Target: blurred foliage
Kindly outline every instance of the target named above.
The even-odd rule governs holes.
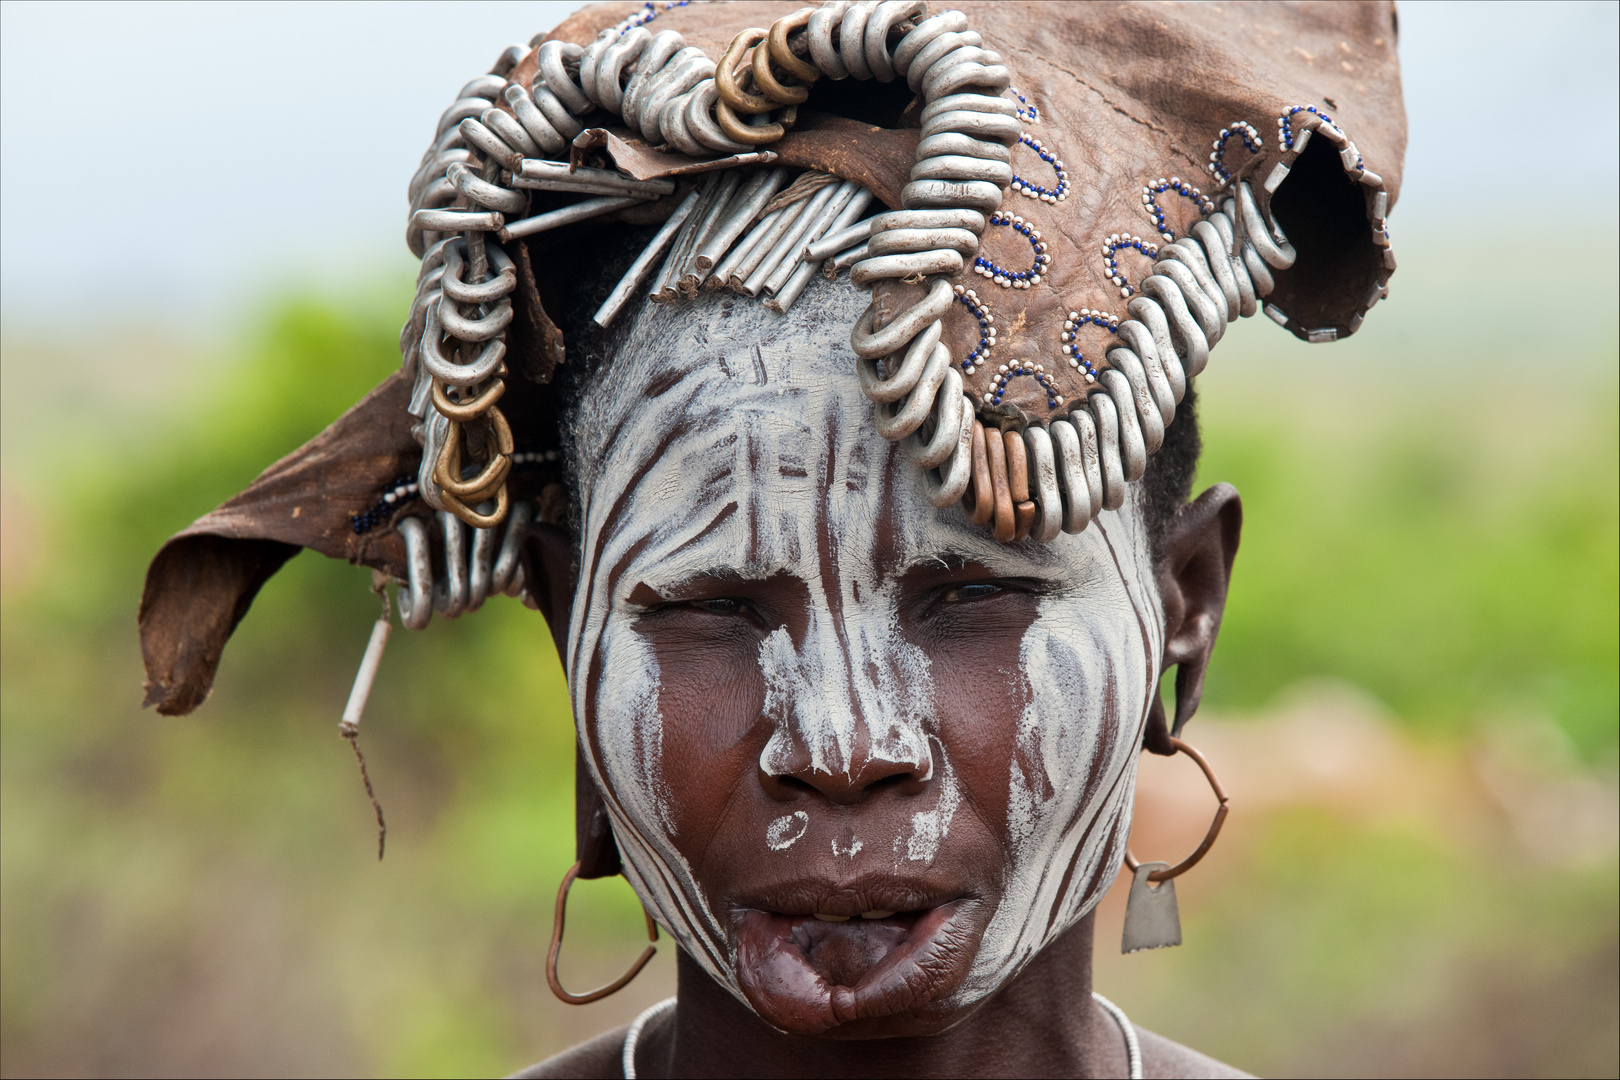
[[[96,402],[94,378],[79,386],[79,422],[26,408],[50,383],[42,345],[6,342],[6,585],[0,611],[0,1069],[6,1074],[499,1074],[618,1023],[670,991],[670,946],[626,994],[582,1012],[552,1002],[542,974],[555,885],[572,857],[572,732],[564,686],[546,626],[513,601],[497,597],[478,616],[394,636],[361,738],[391,825],[387,860],[374,863],[371,813],[335,724],[377,606],[363,570],[302,555],[267,585],[227,651],[214,697],[192,718],[142,716],[134,615],[146,562],[168,535],[247,484],[260,469],[316,433],[395,365],[398,290],[283,302],[228,355],[215,350],[182,365],[144,398]],[[1370,691],[1418,738],[1460,756],[1490,727],[1554,720],[1587,770],[1612,775],[1616,752],[1617,459],[1614,292],[1606,280],[1591,322],[1539,362],[1558,392],[1532,395],[1485,327],[1456,349],[1435,344],[1452,330],[1424,323],[1426,289],[1453,287],[1439,272],[1414,276],[1411,306],[1381,308],[1352,342],[1313,351],[1262,322],[1234,328],[1201,388],[1206,451],[1201,482],[1234,481],[1246,498],[1246,536],[1206,701],[1227,713],[1260,708],[1302,676],[1332,676]],[[1616,890],[1613,861],[1557,873],[1524,869],[1503,853],[1461,848],[1421,826],[1354,824],[1306,809],[1271,816],[1245,873],[1185,904],[1189,947],[1126,967],[1100,960],[1138,1020],[1246,1067],[1320,1074],[1349,1059],[1372,1071],[1494,1071],[1489,1061],[1428,1060],[1424,1034],[1478,969],[1549,988],[1573,970],[1582,1001],[1613,1002]],[[622,881],[577,888],[563,974],[576,987],[607,980],[638,951],[639,909]],[[1521,1039],[1613,1045],[1568,1010]],[[1392,1050],[1358,1057],[1343,1040],[1369,1029]],[[1548,1051],[1530,1062],[1587,1071],[1587,1058]],[[77,424],[64,458],[51,424]],[[116,344],[85,363],[119,364]]]
[[[1501,372],[1446,364],[1438,371],[1400,370],[1386,358],[1373,380],[1336,371],[1274,383],[1275,370],[1205,380],[1201,482],[1232,480],[1243,494],[1247,522],[1227,614],[1207,690],[1216,706],[1259,707],[1301,675],[1330,675],[1366,688],[1420,729],[1464,736],[1481,718],[1542,712],[1552,715],[1589,761],[1614,756],[1620,688],[1616,681],[1620,463],[1613,345],[1597,339],[1584,357],[1565,358],[1550,376],[1562,385],[1556,397],[1500,396]],[[1395,396],[1384,378],[1399,379],[1412,393]]]

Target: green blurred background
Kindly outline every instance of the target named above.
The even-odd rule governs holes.
[[[376,609],[366,571],[301,555],[266,587],[227,651],[213,699],[184,720],[142,714],[134,613],[146,562],[166,536],[244,486],[263,466],[310,437],[398,363],[395,339],[412,280],[397,258],[331,282],[270,286],[204,335],[170,313],[64,323],[8,306],[3,344],[0,630],[0,1072],[9,1075],[453,1075],[504,1073],[625,1020],[672,990],[671,945],[628,991],[578,1010],[554,1002],[542,974],[555,887],[572,856],[572,734],[561,676],[544,623],[514,601],[498,597],[474,617],[393,636],[363,738],[390,827],[387,860],[376,862],[372,815],[336,723]],[[1620,1071],[1620,890],[1617,886],[1617,559],[1620,519],[1616,226],[1549,212],[1480,227],[1404,217],[1394,216],[1401,271],[1359,335],[1334,346],[1305,346],[1262,319],[1234,327],[1199,386],[1206,450],[1199,482],[1232,481],[1245,495],[1246,535],[1203,710],[1188,732],[1221,772],[1235,807],[1216,852],[1179,885],[1186,945],[1154,954],[1117,955],[1123,900],[1115,889],[1099,914],[1097,985],[1142,1024],[1254,1072],[1276,1075],[1611,1076]],[[607,980],[639,951],[640,912],[622,880],[576,887],[563,977],[577,987]],[[1185,761],[1147,761],[1138,800],[1137,853],[1171,854],[1195,842],[1212,807],[1200,777]],[[1577,232],[1597,255],[1553,281],[1549,234]]]

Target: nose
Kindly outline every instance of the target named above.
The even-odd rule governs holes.
[[[833,804],[854,805],[883,790],[907,797],[925,792],[933,774],[932,755],[927,737],[909,725],[891,724],[881,737],[874,738],[870,727],[857,718],[852,745],[844,761],[828,760],[828,755],[814,753],[798,724],[785,741],[774,738],[761,757],[761,782],[771,797],[788,801],[812,789]]]

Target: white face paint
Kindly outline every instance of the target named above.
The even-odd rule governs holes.
[[[572,431],[581,495],[581,565],[567,649],[569,681],[585,757],[607,801],[627,875],[653,914],[707,972],[741,999],[728,912],[717,911],[686,854],[706,838],[680,836],[683,778],[665,766],[666,723],[659,657],[636,625],[645,610],[629,597],[641,584],[666,597],[703,575],[757,582],[784,576],[804,584],[807,614],[802,633],[781,627],[763,636],[757,656],[761,716],[772,726],[757,763],[768,777],[806,768],[833,777],[877,761],[898,763],[928,784],[903,828],[881,836],[862,830],[818,831],[817,807],[763,818],[747,842],[776,860],[827,859],[858,872],[908,874],[947,858],[964,811],[982,815],[1001,845],[1000,898],[954,1004],[970,1004],[992,993],[1095,904],[1118,868],[1128,830],[1137,748],[1162,649],[1162,623],[1143,522],[1134,503],[1050,544],[1000,545],[956,508],[941,512],[926,502],[917,470],[874,432],[846,336],[868,297],[847,285],[815,282],[786,317],[711,294],[672,307],[645,305],[622,332],[614,357],[585,389]],[[999,734],[1001,788],[988,792],[965,789],[966,778],[990,771],[958,760],[935,688],[942,677],[928,651],[902,634],[899,590],[907,570],[941,564],[941,556],[982,564],[1000,577],[1040,581],[1044,591],[1018,652],[1000,669],[1009,697],[988,704],[998,711],[1024,700],[1017,731]]]

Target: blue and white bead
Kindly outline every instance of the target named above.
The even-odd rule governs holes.
[[[1252,125],[1244,121],[1235,121],[1227,127],[1222,129],[1212,144],[1212,151],[1206,169],[1216,177],[1219,186],[1223,187],[1231,180],[1231,174],[1224,164],[1224,156],[1228,140],[1234,135],[1239,135],[1243,144],[1251,156],[1259,153],[1263,146],[1263,141],[1258,132]]]
[[[397,478],[385,489],[375,505],[362,513],[351,516],[351,526],[356,535],[363,534],[387,521],[396,509],[415,498],[419,490],[416,476],[406,475]]]
[[[1278,117],[1279,139],[1283,149],[1287,151],[1292,151],[1298,139],[1295,122],[1297,115],[1303,112],[1316,116],[1319,120],[1318,130],[1322,130],[1334,142],[1342,146],[1348,141],[1342,131],[1328,114],[1319,110],[1313,105],[1295,105]],[[1358,174],[1365,171],[1364,159],[1357,149],[1354,168],[1346,170]]]
[[[1136,292],[1120,268],[1116,254],[1123,249],[1133,249],[1150,259],[1157,259],[1159,246],[1148,240],[1129,233],[1116,233],[1110,235],[1102,244],[1101,251],[1105,273],[1109,280],[1120,289],[1122,298],[1128,298]]]
[[[1023,134],[1018,141],[1034,150],[1039,157],[1053,168],[1057,179],[1057,187],[1049,189],[1033,183],[1015,174],[1009,186],[1011,190],[1030,198],[1049,203],[1054,203],[1067,199],[1070,189],[1069,178],[1061,159],[1057,159],[1041,142],[1028,134]]]
[[[562,457],[561,451],[553,450],[547,451],[517,452],[510,456],[514,466],[559,462]]]
[[[1119,323],[1118,317],[1099,310],[1083,308],[1068,313],[1060,338],[1063,354],[1068,357],[1071,366],[1081,372],[1087,384],[1096,383],[1097,370],[1091,361],[1085,357],[1078,343],[1079,330],[1086,325],[1094,325],[1102,328],[1113,334],[1117,334]]]
[[[985,303],[977,296],[976,291],[957,284],[954,288],[957,300],[973,315],[979,330],[979,339],[977,344],[961,362],[963,372],[968,375],[974,374],[980,364],[988,362],[996,342],[996,331],[993,314]]]
[[[1022,217],[998,211],[989,218],[990,226],[1010,226],[1028,240],[1034,252],[1034,261],[1031,269],[1024,271],[1014,271],[1006,269],[985,256],[976,256],[972,270],[1005,288],[1026,289],[1040,283],[1051,264],[1051,258],[1041,233]]]
[[[1038,107],[1033,104],[1016,88],[1010,88],[1010,92],[1017,98],[1019,105],[1015,107],[1018,117],[1026,123],[1034,124],[1040,122],[1040,115]]]
[[[1065,402],[1051,377],[1042,364],[1031,364],[1026,361],[1016,360],[1009,364],[1000,365],[992,379],[991,389],[983,395],[984,402],[991,405],[1000,404],[1012,379],[1019,377],[1033,377],[1046,392],[1049,407],[1055,409]]]
[[[666,0],[662,3],[646,2],[640,11],[619,23],[618,30],[621,37],[630,30],[645,25],[654,20],[661,14],[673,9],[688,6],[692,0]]]
[[[1294,128],[1294,118],[1301,112],[1306,112],[1331,125],[1334,121],[1325,113],[1320,111],[1313,105],[1296,105],[1287,110],[1278,117],[1279,140],[1284,151],[1292,151],[1296,137]]]
[[[1175,239],[1174,229],[1169,225],[1167,215],[1157,200],[1157,196],[1172,190],[1195,204],[1203,217],[1215,211],[1215,203],[1206,197],[1200,189],[1184,182],[1178,176],[1167,179],[1161,178],[1152,183],[1144,185],[1142,196],[1145,210],[1163,239],[1168,242]]]

